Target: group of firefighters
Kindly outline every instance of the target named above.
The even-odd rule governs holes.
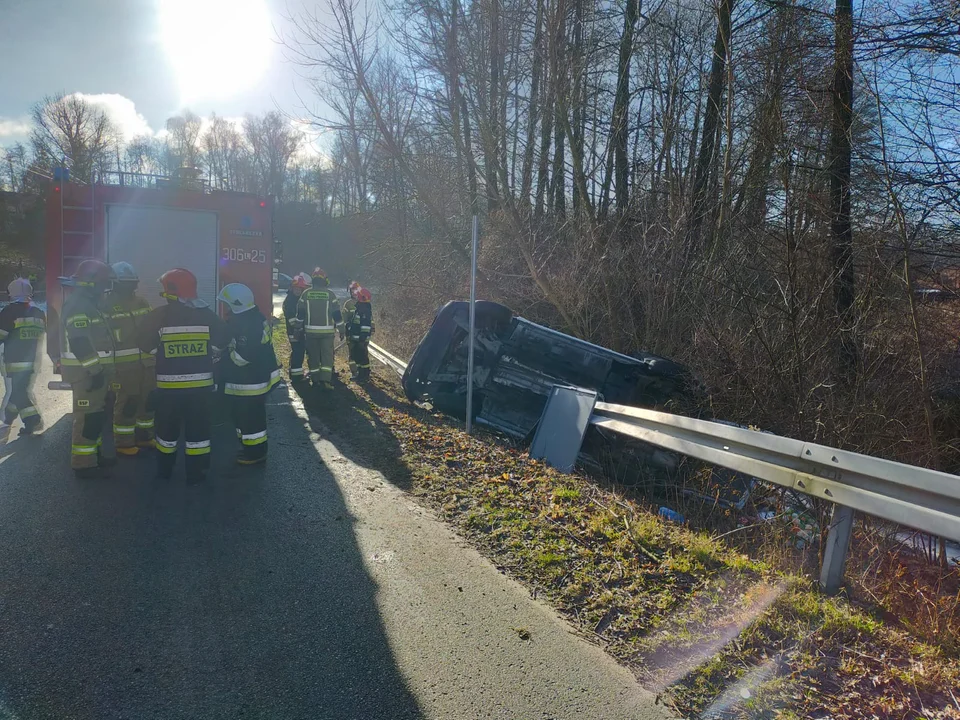
[[[281,379],[272,339],[271,323],[256,306],[251,288],[237,282],[224,286],[216,299],[230,310],[224,321],[198,296],[196,276],[185,268],[173,268],[159,278],[164,305],[153,309],[137,292],[140,277],[126,261],[110,266],[96,260],[85,260],[71,277],[60,278],[61,284],[73,289],[63,303],[60,333],[50,338],[48,352],[72,391],[71,467],[78,478],[98,477],[117,460],[106,453],[102,441],[108,406],[112,398],[114,444],[117,454],[129,457],[156,447],[158,476],[171,478],[183,432],[187,481],[201,482],[210,467],[211,408],[214,390],[227,397],[240,445],[236,461],[244,466],[263,463],[267,455],[266,395]],[[309,382],[318,389],[330,389],[334,378],[334,334],[349,342],[351,372],[359,382],[370,376],[367,346],[372,330],[370,292],[351,282],[350,296],[342,310],[324,272],[317,267],[308,278],[304,273],[295,277],[283,306],[291,353],[290,378],[295,384]],[[33,288],[27,279],[17,278],[7,287],[11,302],[0,313],[0,340],[6,389],[0,431],[0,445],[7,440],[13,421],[21,418],[21,435],[31,435],[43,426],[31,392],[40,342],[46,330],[46,314],[32,302]],[[304,376],[303,362],[306,353],[310,376]]]

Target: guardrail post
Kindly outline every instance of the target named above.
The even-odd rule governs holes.
[[[824,550],[820,581],[821,589],[828,594],[836,594],[842,583],[846,558],[852,534],[854,510],[845,506],[835,505],[832,514],[829,531]]]

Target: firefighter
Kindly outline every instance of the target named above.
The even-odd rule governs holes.
[[[339,303],[334,292],[329,289],[329,281],[324,271],[318,267],[311,274],[312,282],[311,287],[302,293],[299,300],[297,317],[303,324],[308,365],[311,382],[325,389],[332,389],[332,382],[334,374],[334,335],[339,330],[340,338],[344,338],[344,327]]]
[[[148,301],[136,294],[139,278],[133,266],[126,262],[117,262],[112,267],[115,277],[112,291],[105,295],[103,311],[113,332],[116,349],[112,387],[115,394],[113,428],[115,445],[118,453],[125,456],[136,456],[139,449],[153,448],[154,417],[146,408],[147,397],[155,387],[155,357],[147,352],[141,352],[138,344],[137,329],[151,309]]]
[[[237,464],[250,465],[266,462],[267,454],[266,395],[279,382],[280,372],[272,342],[272,332],[269,322],[256,306],[253,293],[245,284],[232,283],[224,286],[217,298],[231,310],[226,322],[230,339],[228,352],[223,357],[221,379],[224,384],[224,395],[228,398],[241,446],[237,459]]]
[[[176,458],[181,429],[185,436],[185,461],[187,482],[196,483],[204,479],[210,463],[211,405],[213,398],[213,348],[225,348],[229,340],[226,327],[220,319],[197,295],[197,280],[193,273],[183,268],[174,268],[160,276],[161,294],[168,303],[150,311],[138,327],[138,345],[142,352],[156,351],[156,388],[150,405],[155,413],[155,441],[158,452],[158,476],[166,480],[171,477]]]
[[[361,287],[357,281],[351,281],[348,287],[349,296],[344,302],[342,309],[342,316],[347,333],[349,368],[351,378],[356,378],[357,371],[357,367],[353,358],[352,347],[352,340],[350,336],[350,328],[355,311],[356,301],[356,293]]]
[[[27,279],[17,278],[7,287],[11,302],[0,313],[0,345],[3,351],[2,372],[7,389],[0,428],[0,444],[8,439],[12,423],[20,416],[23,425],[19,432],[20,436],[32,434],[42,427],[42,422],[31,391],[37,365],[38,347],[46,328],[46,317],[42,310],[32,304],[33,287]]]
[[[289,374],[292,382],[298,382],[304,380],[304,372],[303,365],[305,350],[303,324],[297,317],[298,304],[301,295],[310,285],[310,280],[303,272],[292,278],[291,284],[283,304],[283,311],[287,333],[291,348]]]
[[[114,278],[112,269],[101,261],[91,259],[82,261],[72,276],[59,278],[62,286],[75,288],[65,299],[61,315],[67,349],[60,354],[63,379],[71,385],[73,422],[71,457],[71,466],[76,477],[82,479],[98,477],[103,469],[115,464],[115,457],[107,456],[102,450],[102,433],[105,420],[105,402],[113,373],[114,351],[114,338],[106,318],[100,309],[102,298]]]
[[[345,319],[348,345],[350,356],[351,371],[355,373],[356,378],[360,383],[368,380],[370,375],[369,342],[373,330],[371,302],[372,298],[370,290],[360,287],[355,290],[355,295],[349,317]]]

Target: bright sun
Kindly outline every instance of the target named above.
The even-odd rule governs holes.
[[[161,36],[169,60],[176,73],[181,95],[181,106],[200,100],[230,97],[255,82],[262,76],[269,62],[272,48],[272,26],[265,0],[157,0]]]

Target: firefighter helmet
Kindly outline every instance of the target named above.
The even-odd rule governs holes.
[[[300,273],[291,278],[291,288],[297,288],[303,290],[310,286],[310,280],[305,273]]]
[[[311,274],[312,280],[322,280],[325,284],[329,284],[329,280],[324,270],[319,267],[315,267]]]
[[[108,285],[115,277],[112,268],[99,260],[93,259],[87,259],[80,263],[72,276],[59,278],[62,284],[69,287],[75,287],[96,288],[102,290],[106,289]]]
[[[240,283],[231,283],[223,287],[217,298],[221,302],[227,305],[234,314],[242,313],[255,307],[255,302],[253,293],[249,287]]]
[[[139,282],[139,277],[135,269],[130,263],[121,261],[113,264],[111,267],[116,277],[116,282],[126,282],[135,283]]]
[[[372,296],[369,290],[365,288],[360,287],[356,292],[356,301],[361,302],[367,303],[371,302]]]
[[[160,295],[169,300],[179,301],[188,304],[194,304],[197,299],[197,279],[192,272],[184,268],[174,268],[164,273],[159,279],[162,288]]]
[[[33,296],[33,287],[28,279],[17,277],[8,286],[8,291],[9,297],[12,302],[26,302]]]
[[[357,291],[361,288],[360,284],[356,281],[351,281],[348,287],[348,291],[351,297],[356,298]]]

